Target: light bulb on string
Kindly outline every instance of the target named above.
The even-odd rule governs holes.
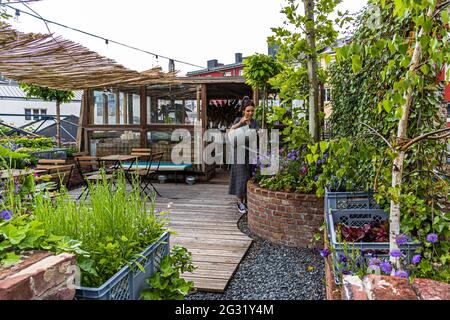
[[[19,22],[20,12],[19,8],[18,10],[17,8],[15,11],[14,21],[17,23]]]

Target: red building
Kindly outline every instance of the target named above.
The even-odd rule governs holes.
[[[207,69],[198,70],[186,73],[187,77],[195,77],[200,76],[205,77],[209,76],[214,77],[224,77],[228,76],[232,77],[237,76],[242,76],[244,67],[242,53],[235,53],[235,63],[225,65],[221,63],[219,63],[217,59],[207,61]]]

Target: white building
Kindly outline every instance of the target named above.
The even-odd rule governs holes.
[[[14,126],[19,127],[40,119],[42,115],[56,115],[56,102],[50,102],[35,98],[27,99],[23,90],[19,87],[17,83],[0,77],[0,121]],[[65,116],[74,115],[79,117],[82,97],[82,91],[75,91],[75,95],[74,100],[69,103],[65,103],[61,105],[61,116]],[[48,121],[43,127],[47,125],[51,125],[54,121]]]

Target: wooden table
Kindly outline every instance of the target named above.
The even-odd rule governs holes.
[[[68,164],[70,165],[39,165],[37,166],[38,170],[43,171],[57,170],[58,171],[66,170],[71,168],[75,165],[71,164]]]
[[[27,175],[43,173],[47,172],[47,170],[38,170],[40,169],[32,170],[17,169],[14,169],[10,170],[1,170],[0,173],[0,179],[8,179],[12,177],[16,177],[27,176]]]
[[[137,161],[138,156],[124,155],[108,155],[110,156],[105,156],[100,158],[100,161],[109,161],[114,163],[112,170],[113,169],[120,169],[124,170],[125,174],[125,177],[130,184],[132,184],[132,181],[128,174],[128,169],[131,168],[135,161]],[[127,161],[132,161],[131,165],[126,169],[122,166],[122,162],[126,162]]]

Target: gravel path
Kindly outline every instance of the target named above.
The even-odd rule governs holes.
[[[210,293],[200,292],[186,296],[186,300],[311,300],[325,300],[324,263],[317,250],[291,248],[273,244],[259,238],[250,232],[247,226],[247,218],[245,214],[239,222],[239,229],[254,239],[253,243],[242,261],[224,293]]]

